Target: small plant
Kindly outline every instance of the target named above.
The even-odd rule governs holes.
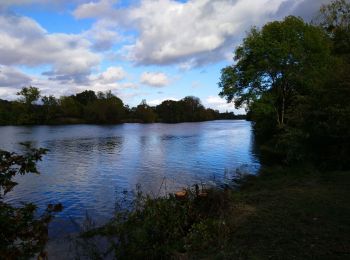
[[[104,246],[105,250],[97,250],[89,257],[102,259],[108,256],[118,259],[129,258],[148,258],[155,259],[192,253],[206,248],[198,245],[210,245],[216,247],[218,242],[217,238],[218,232],[212,232],[217,226],[217,220],[221,218],[225,212],[228,206],[228,193],[222,191],[208,190],[202,191],[195,185],[193,189],[186,189],[186,197],[178,198],[173,194],[163,197],[153,198],[145,194],[138,190],[131,208],[117,212],[112,220],[102,227],[98,228],[82,233],[80,240],[86,241],[79,245],[86,245],[92,242],[92,245],[88,247],[97,249],[95,242],[97,238],[104,238],[108,246]],[[85,252],[88,248],[80,250]]]
[[[40,217],[36,217],[35,214],[37,208],[35,204],[31,203],[26,203],[19,207],[15,207],[9,204],[4,202],[5,195],[13,189],[17,184],[12,178],[17,175],[23,175],[29,173],[34,173],[39,174],[36,164],[48,150],[40,148],[40,149],[31,148],[29,144],[24,144],[27,148],[27,152],[23,155],[11,152],[0,150],[0,242],[0,256],[6,259],[26,259],[38,255],[42,258],[46,258],[45,246],[48,240],[48,225],[52,218],[54,212],[58,212],[62,210],[62,204],[49,204],[46,210]]]

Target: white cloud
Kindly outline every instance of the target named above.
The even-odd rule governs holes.
[[[102,91],[110,89],[122,94],[124,90],[138,88],[138,83],[120,81],[125,79],[126,73],[121,67],[111,67],[102,72],[96,73],[104,59],[109,62],[119,59],[124,55],[139,65],[162,65],[175,64],[182,70],[189,70],[194,67],[218,61],[231,59],[233,50],[252,25],[261,25],[268,21],[280,19],[289,14],[300,15],[306,19],[311,17],[322,3],[327,3],[331,0],[193,0],[183,2],[172,0],[140,0],[130,1],[128,7],[115,0],[0,0],[0,72],[0,97],[10,97],[22,86],[31,84],[40,88],[46,94],[64,95],[87,89]],[[94,18],[95,22],[91,28],[78,34],[50,33],[32,18],[14,15],[10,7],[34,4],[44,8],[66,7],[71,4],[82,4],[72,13],[77,19]],[[175,78],[169,79],[166,74],[158,72],[146,72],[141,75],[140,83],[151,86],[160,87],[170,84]],[[218,97],[211,96],[207,98],[208,104],[223,111],[234,108]],[[18,68],[35,68],[37,72],[41,69],[45,71],[41,76],[27,75]],[[191,87],[195,88],[199,85],[194,82]],[[125,42],[129,44],[120,49]]]
[[[19,97],[15,94],[18,92],[18,89],[7,87],[0,87],[0,99],[9,100],[14,100],[18,98]]]
[[[87,90],[92,90],[96,92],[101,91],[106,91],[111,90],[112,92],[120,94],[122,91],[130,89],[137,89],[138,85],[132,82],[120,82],[126,75],[123,69],[119,67],[111,67],[102,73],[89,76],[84,82],[78,83],[73,80],[70,80],[66,82],[57,81],[53,81],[43,76],[33,76],[31,77],[13,68],[6,68],[4,71],[5,65],[0,68],[0,98],[12,100],[16,98],[16,93],[18,89],[24,86],[23,83],[26,82],[36,87],[41,91],[42,95],[52,95],[57,97],[75,94]],[[19,80],[8,78],[14,75]],[[4,85],[6,82],[11,84]]]
[[[140,82],[143,84],[155,87],[163,87],[169,84],[169,80],[166,74],[158,72],[144,72],[141,76]]]
[[[38,5],[50,7],[50,8],[55,7],[61,7],[67,4],[72,4],[76,3],[77,4],[81,4],[85,2],[89,2],[92,0],[1,0],[0,4],[0,8],[2,7],[21,6],[28,6],[33,4]]]
[[[229,112],[233,111],[236,114],[245,114],[245,110],[243,109],[235,109],[234,104],[233,102],[229,103],[224,99],[223,99],[218,96],[208,96],[205,100],[204,105],[207,107],[219,110],[220,112],[224,112],[229,111]]]
[[[7,87],[19,88],[30,84],[32,81],[31,77],[30,77],[17,69],[12,67],[6,66],[0,66],[0,88]]]
[[[100,56],[90,51],[91,43],[79,35],[67,34],[59,33],[49,34],[36,22],[30,18],[10,15],[4,15],[0,17],[0,64],[9,66],[14,65],[23,65],[33,67],[44,65],[49,66],[50,70],[44,73],[52,79],[66,81],[73,80],[77,82],[81,82],[85,80],[86,76],[90,74],[91,70],[98,65],[100,61]]]
[[[108,67],[107,70],[102,73],[101,74],[98,79],[102,81],[104,83],[111,83],[125,79],[126,75],[127,75],[125,71],[122,67]]]
[[[178,98],[170,97],[166,97],[164,98],[158,99],[154,99],[150,101],[147,101],[147,104],[151,106],[156,106],[160,104],[164,101],[169,100],[177,101],[179,100]]]
[[[115,44],[121,41],[123,38],[117,31],[115,27],[115,23],[106,20],[103,20],[96,22],[91,28],[83,33],[82,32],[82,36],[88,39],[93,43],[92,48],[97,51],[106,51],[110,50],[113,46]]]
[[[127,53],[126,57],[140,65],[153,64],[157,65],[178,64],[181,69],[187,70],[197,66],[224,60],[228,57],[232,58],[232,53],[236,45],[240,42],[246,31],[255,25],[260,26],[269,21],[282,18],[290,14],[301,15],[307,19],[314,15],[321,4],[331,0],[321,0],[317,1],[311,0],[191,0],[184,2],[169,0],[160,0],[156,1],[140,0],[139,4],[128,7],[118,8],[114,0],[102,0],[81,5],[75,10],[74,15],[78,18],[96,18],[100,21],[114,21],[114,26],[120,29],[136,29],[138,35],[134,41],[123,48],[122,53]]]
[[[222,60],[224,56],[227,52],[232,52],[233,45],[244,31],[254,24],[259,24],[267,19],[269,15],[277,11],[279,6],[283,0],[247,0],[229,1],[213,0],[189,1],[184,3],[168,0],[163,0],[159,1],[141,1],[140,5],[130,11],[128,18],[137,24],[140,34],[135,43],[126,47],[129,54],[129,58],[138,64],[161,64],[182,63],[184,67],[192,66]]]
[[[113,5],[118,1],[115,0],[101,0],[97,2],[92,2],[92,1],[83,4],[79,6],[78,7],[73,13],[75,17],[79,19],[97,17],[105,17],[109,16],[114,13]]]

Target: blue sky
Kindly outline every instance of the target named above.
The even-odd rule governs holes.
[[[253,25],[260,26],[269,21],[283,18],[288,15],[297,15],[309,20],[314,17],[321,4],[330,2],[326,0],[192,0],[185,1],[165,0],[88,0],[0,0],[0,98],[7,99],[17,98],[15,94],[22,86],[31,85],[38,87],[44,95],[60,96],[73,94],[88,89],[99,91],[110,90],[130,106],[135,106],[145,98],[150,105],[155,105],[167,99],[177,100],[189,95],[198,96],[204,105],[222,111],[232,111],[241,114],[244,110],[235,110],[233,105],[218,97],[219,90],[217,85],[222,68],[231,64],[234,50],[247,32]]]

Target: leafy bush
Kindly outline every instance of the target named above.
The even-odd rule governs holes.
[[[36,217],[35,214],[37,207],[32,203],[28,203],[24,204],[20,207],[16,207],[4,202],[5,195],[13,189],[17,184],[13,179],[14,176],[19,174],[22,175],[29,173],[39,173],[36,167],[36,162],[40,160],[47,151],[46,149],[36,149],[28,147],[28,152],[23,155],[0,150],[0,242],[0,256],[6,259],[26,259],[39,254],[43,257],[47,254],[44,251],[48,238],[48,225],[54,213],[62,210],[62,204],[55,205],[49,204],[46,210],[40,217]]]
[[[222,190],[199,191],[198,186],[197,189],[190,189],[186,190],[187,194],[186,198],[178,198],[174,195],[170,193],[167,197],[153,198],[138,192],[133,204],[130,209],[118,212],[110,222],[101,228],[93,229],[82,234],[80,239],[84,242],[79,243],[81,252],[89,252],[89,257],[100,259],[110,256],[120,259],[126,258],[131,259],[147,258],[156,259],[170,257],[180,255],[200,254],[208,250],[213,250],[222,246],[228,231],[225,226],[224,217],[231,212],[227,210],[229,206],[230,194]],[[108,245],[104,250],[96,246],[96,238],[105,238]],[[95,251],[91,252],[92,247]]]

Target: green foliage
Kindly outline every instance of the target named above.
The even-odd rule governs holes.
[[[234,101],[237,107],[245,106],[249,111],[249,116],[254,123],[254,129],[263,158],[274,162],[291,164],[301,162],[312,161],[323,167],[350,167],[346,154],[350,154],[349,111],[349,101],[350,87],[349,82],[350,58],[350,5],[345,1],[337,0],[322,7],[319,19],[319,26],[308,24],[296,17],[288,17],[280,22],[272,22],[267,24],[260,30],[253,28],[235,52],[235,65],[223,69],[219,86],[221,90],[220,95],[226,98],[229,102]]]
[[[57,116],[60,112],[59,102],[54,96],[50,95],[49,97],[45,96],[41,99],[43,104],[42,108],[43,112],[42,120],[47,124],[53,123]]]
[[[40,98],[40,93],[39,89],[35,87],[30,86],[28,87],[24,87],[16,94],[20,96],[19,102],[15,103],[14,105],[16,120],[14,120],[16,124],[36,124],[39,120],[37,110],[37,106],[33,104]],[[21,111],[21,113],[17,113],[17,111]]]
[[[3,197],[7,192],[11,191],[13,187],[18,184],[11,179],[18,174],[23,175],[27,173],[38,173],[36,166],[37,161],[41,160],[43,154],[45,154],[47,150],[43,149],[37,149],[29,148],[29,152],[24,155],[19,155],[15,153],[11,153],[6,151],[0,150],[0,194],[0,199],[3,199]]]
[[[116,212],[115,217],[105,226],[84,232],[81,236],[80,250],[87,259],[250,259],[328,259],[346,259],[348,252],[350,224],[348,216],[350,212],[349,193],[348,184],[350,180],[349,172],[320,172],[311,167],[298,168],[264,168],[259,176],[247,176],[241,180],[240,190],[227,190],[213,189],[207,190],[207,197],[200,197],[197,189],[189,190],[187,199],[177,199],[172,194],[165,198],[153,198],[138,193],[130,210]],[[105,241],[107,245],[101,246],[100,241]]]
[[[115,96],[109,91],[105,93],[100,92],[95,100],[87,104],[84,109],[85,111],[84,116],[87,122],[107,124],[105,123],[120,123],[124,116],[124,106],[122,100]]]
[[[93,102],[97,100],[97,97],[94,91],[90,90],[86,90],[82,92],[75,95],[75,99],[80,103],[83,105],[86,105]]]
[[[164,101],[159,105],[156,108],[157,113],[163,122],[170,123],[175,123],[180,122],[183,120],[184,116],[183,110],[179,102],[171,100],[168,100]]]
[[[327,31],[332,34],[338,30],[341,29],[348,29],[350,22],[350,4],[348,1],[344,0],[335,0],[330,3],[331,4],[323,5],[320,9],[319,15],[317,18],[316,23],[323,27],[324,30]]]
[[[148,105],[147,106],[146,100],[142,100],[142,101],[136,108],[135,113],[135,117],[139,119],[144,123],[154,123],[156,120],[157,116],[153,109],[153,108]]]
[[[305,23],[300,19],[292,16],[286,18],[280,22],[272,22],[267,24],[260,30],[253,28],[244,41],[242,45],[236,49],[235,56],[236,65],[223,69],[219,86],[222,90],[220,95],[230,101],[234,100],[236,107],[249,106],[256,100],[261,98],[265,93],[269,93],[269,102],[275,112],[275,120],[278,127],[282,127],[286,122],[286,114],[293,101],[293,97],[298,94],[303,94],[307,92],[317,78],[321,77],[329,59],[329,45],[325,35],[321,30]]]
[[[350,93],[350,63],[344,59],[334,63],[331,73],[331,76],[320,89],[314,92],[315,94],[309,103],[309,109],[304,114],[305,120],[302,125],[303,131],[308,134],[308,141],[309,147],[312,147],[314,158],[319,164],[326,167],[337,168],[341,167],[346,168],[350,167],[349,157],[350,151],[350,105],[349,101]]]
[[[146,257],[152,259],[157,259],[169,257],[179,254],[183,254],[187,252],[200,252],[210,245],[211,250],[221,247],[228,229],[223,230],[221,226],[225,225],[220,219],[225,216],[228,205],[229,197],[229,193],[213,190],[207,191],[207,197],[198,196],[198,191],[188,189],[186,198],[180,199],[171,194],[167,197],[163,197],[155,199],[138,192],[131,209],[117,212],[115,216],[108,224],[101,228],[93,229],[82,234],[83,243],[81,245],[91,247],[90,243],[94,237],[99,236],[106,237],[109,242],[108,249],[104,252],[94,252],[96,258],[103,258],[110,254],[114,255],[115,259],[140,259]],[[83,246],[82,251],[86,251]]]
[[[76,118],[81,116],[83,109],[83,105],[77,101],[74,97],[75,96],[64,96],[60,98],[60,104],[63,116],[66,117],[71,117]]]
[[[205,109],[201,102],[199,98],[191,96],[188,96],[178,101],[169,100],[163,101],[160,105],[156,106],[155,110],[159,117],[162,122],[170,123],[187,122],[193,122],[204,121],[209,120],[220,119],[225,117],[225,115],[221,114],[217,111],[210,109]],[[230,115],[226,115],[228,118],[226,119],[233,119],[235,118],[234,114]]]
[[[316,20],[315,24],[320,26],[329,35],[332,40],[333,44],[333,51],[338,57],[340,56],[347,59],[348,63],[350,59],[350,3],[345,0],[334,0],[330,4],[321,6],[319,15]]]
[[[237,119],[233,113],[220,113],[211,109],[205,109],[198,98],[194,97],[186,97],[179,101],[165,101],[156,107],[152,107],[143,102],[136,107],[130,108],[124,105],[122,100],[116,96],[110,91],[96,93],[90,89],[74,95],[68,96],[63,96],[58,99],[53,96],[43,96],[41,99],[41,104],[33,104],[32,98],[22,99],[20,103],[16,101],[12,102],[4,100],[0,100],[0,125],[6,125],[11,124],[15,125],[30,124],[54,124],[85,123],[112,124],[126,122],[136,122],[145,123],[162,122],[171,123],[201,121],[219,119]],[[20,93],[28,97],[30,92],[35,92],[36,88],[31,87],[29,88],[23,88]],[[239,119],[244,119],[244,117],[239,117]]]
[[[39,89],[35,87],[30,86],[28,87],[24,87],[16,94],[23,97],[20,100],[24,103],[28,105],[31,105],[40,98],[40,93]]]
[[[54,213],[63,210],[60,204],[54,205],[50,204],[44,213],[39,217],[35,217],[36,207],[33,203],[26,203],[19,207],[15,207],[9,204],[4,202],[5,195],[13,189],[18,184],[12,179],[16,175],[23,175],[29,173],[39,173],[36,167],[36,162],[40,160],[47,150],[43,149],[35,149],[27,146],[28,152],[23,155],[0,150],[0,242],[0,256],[6,259],[26,259],[34,256],[38,254],[45,256],[44,248],[48,240],[48,225],[52,218]]]

